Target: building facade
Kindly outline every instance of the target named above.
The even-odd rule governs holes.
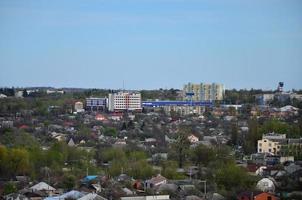
[[[114,111],[141,111],[142,109],[141,93],[129,92],[120,92],[118,93],[113,93],[109,94],[108,103],[108,107],[109,111],[113,112]]]
[[[107,99],[105,98],[98,98],[92,97],[90,98],[86,98],[86,110],[94,111],[98,111],[98,110],[102,111],[106,109],[107,103]]]
[[[183,97],[185,100],[200,101],[208,101],[223,100],[224,94],[225,89],[223,84],[211,83],[213,84],[202,83],[198,84],[188,83],[189,84],[185,84],[183,88]]]
[[[258,140],[257,152],[260,153],[268,153],[274,155],[282,156],[286,156],[301,157],[302,153],[301,154],[302,146],[302,138],[286,138],[286,134],[267,133],[269,134],[264,134],[261,140]]]
[[[272,101],[274,100],[275,94],[259,94],[255,96],[256,100],[256,102],[260,105],[266,105]]]
[[[286,144],[287,143],[286,134],[278,134],[273,132],[271,133],[263,134],[262,139],[260,140],[258,140],[257,148],[257,152],[260,153],[269,153],[273,155],[280,155],[282,145]]]
[[[263,138],[264,139],[258,140],[258,147],[257,149],[258,153],[269,153],[273,155],[278,155],[280,153],[281,149],[281,145],[280,141],[271,139],[267,139]]]
[[[74,108],[75,112],[84,112],[84,107],[82,102],[78,101],[79,102],[75,102]]]

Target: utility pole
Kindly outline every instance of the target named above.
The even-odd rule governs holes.
[[[207,199],[207,187],[206,182],[208,181],[205,180],[200,181],[203,183],[204,183],[204,198]]]

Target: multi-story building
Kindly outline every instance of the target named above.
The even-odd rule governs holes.
[[[193,114],[199,114],[199,115],[203,113],[205,109],[203,106],[181,106],[175,105],[177,106],[166,106],[162,107],[165,113],[169,115],[171,115],[171,111],[175,111],[173,112],[177,113],[181,116],[183,116]]]
[[[269,153],[275,155],[279,155],[281,150],[282,145],[288,144],[287,143],[286,134],[277,134],[273,132],[271,133],[263,134],[262,139],[260,140],[258,140],[257,152],[260,153]]]
[[[261,94],[255,95],[256,101],[259,105],[265,105],[269,103],[274,100],[275,94],[271,93],[273,94]]]
[[[291,152],[294,148],[296,152],[297,151],[300,151],[302,147],[302,138],[292,139],[294,138],[286,138],[286,134],[285,134],[268,133],[263,135],[261,140],[258,140],[257,152],[260,153],[269,153],[273,155],[286,155],[284,156],[292,155],[296,155],[295,152]]]
[[[108,107],[109,111],[126,111],[124,110],[131,111],[141,111],[142,109],[141,95],[140,93],[130,92],[121,92],[117,93],[113,93],[109,94],[108,103]]]
[[[106,98],[102,98],[90,97],[91,98],[86,98],[86,110],[102,110],[102,111],[106,109],[107,105],[107,100]]]
[[[261,140],[258,140],[258,144],[257,151],[259,153],[269,153],[274,155],[278,155],[279,154],[281,150],[281,146],[282,142],[281,140],[269,139],[262,138]]]
[[[213,84],[202,83],[198,84],[188,83],[189,84],[185,84],[183,90],[183,97],[185,100],[200,101],[208,101],[223,100],[224,94],[224,86],[223,84],[211,83]]]

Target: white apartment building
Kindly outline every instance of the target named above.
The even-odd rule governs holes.
[[[108,103],[108,110],[111,111],[122,111],[126,110],[131,111],[141,111],[142,109],[141,95],[140,93],[128,92],[121,92],[117,93],[113,93],[109,94]]]
[[[206,101],[223,100],[224,94],[225,89],[223,84],[211,83],[213,84],[203,83],[197,84],[189,83],[187,84],[185,84],[183,88],[183,97],[185,100],[202,101]]]

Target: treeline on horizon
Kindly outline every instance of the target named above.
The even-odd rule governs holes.
[[[65,96],[70,97],[81,100],[87,97],[106,97],[110,93],[119,91],[121,90],[104,89],[100,89],[94,88],[90,89],[74,88],[67,88],[57,89],[49,87],[33,87],[23,88],[5,87],[0,89],[0,94],[3,94],[9,97],[14,96],[16,91],[23,91],[23,97],[49,97],[62,96],[62,94],[55,94],[57,93],[47,94],[46,91],[47,89],[54,90],[63,90]],[[277,91],[273,90],[269,90],[255,89],[229,89],[225,90],[225,94],[224,99],[221,103],[230,104],[237,104],[248,103],[252,104],[256,103],[255,95],[260,94],[271,94]],[[182,98],[180,89],[173,89],[175,88],[166,89],[158,88],[160,89],[148,90],[139,90],[142,96],[142,100],[160,99],[163,100],[179,100]],[[293,90],[291,91],[298,94],[302,94],[302,90]],[[27,91],[30,90],[37,90],[37,91],[29,93]]]

